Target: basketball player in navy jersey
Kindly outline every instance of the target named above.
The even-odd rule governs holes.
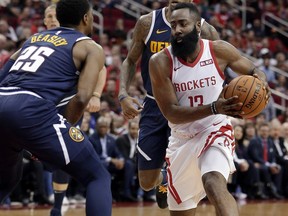
[[[235,170],[232,154],[234,150],[234,137],[231,123],[227,116],[240,116],[242,112],[237,110],[243,105],[237,101],[237,96],[225,99],[221,96],[224,80],[224,69],[228,66],[234,71],[241,75],[250,75],[254,74],[265,84],[267,92],[266,103],[269,99],[269,90],[264,73],[255,68],[251,61],[241,56],[237,49],[230,44],[221,40],[211,41],[202,39],[198,36],[201,30],[201,18],[196,6],[191,3],[179,3],[173,10],[170,18],[171,28],[171,45],[150,58],[149,65],[149,70],[154,96],[161,111],[169,123],[171,130],[166,156],[168,179],[168,204],[171,216],[189,216],[195,215],[195,210],[200,200],[206,196],[215,207],[217,215],[226,216],[235,216],[239,215],[236,202],[227,189],[227,181],[229,174]]]
[[[82,183],[86,188],[86,215],[111,215],[111,208],[112,200],[110,188],[110,175],[102,165],[99,159],[87,137],[79,130],[73,126],[81,117],[94,91],[99,72],[103,68],[105,59],[102,48],[87,36],[91,34],[93,27],[93,21],[92,8],[87,0],[60,0],[57,5],[57,18],[60,23],[61,27],[35,34],[25,42],[18,57],[13,64],[8,74],[0,84],[0,129],[5,136],[0,141],[1,150],[0,157],[0,201],[2,202],[9,194],[20,180],[22,172],[22,150],[26,149],[42,161],[48,164],[52,170],[61,168]],[[69,93],[71,99],[67,105],[64,117],[58,113],[57,104],[68,98]]]
[[[63,171],[59,169],[54,171],[52,177],[53,175],[53,181],[54,201],[53,206],[50,213],[50,216],[61,216],[61,210],[63,202],[66,192],[70,178],[68,174]],[[91,112],[95,112],[99,111],[100,107],[100,97],[102,93],[106,80],[106,69],[105,65],[101,71],[100,71],[98,79],[92,96],[89,101],[87,108],[87,111]],[[56,14],[56,5],[52,4],[45,9],[44,16],[44,23],[47,29],[49,30],[59,26],[60,25],[57,19]],[[65,107],[65,103],[61,105],[63,106],[59,107],[60,111],[64,111]]]
[[[167,207],[165,188],[162,186],[157,186],[162,182],[163,185],[167,180],[160,171],[164,162],[165,152],[168,142],[168,138],[170,134],[170,129],[166,120],[161,113],[152,94],[151,84],[149,76],[148,63],[151,56],[166,47],[170,44],[170,17],[172,8],[179,2],[193,2],[190,0],[170,0],[168,6],[150,13],[141,17],[136,24],[133,35],[131,48],[126,59],[124,60],[121,72],[119,97],[124,116],[129,119],[132,119],[136,116],[141,113],[139,139],[137,148],[138,156],[138,170],[140,185],[146,191],[150,190],[156,187],[156,196],[158,205],[161,209]],[[145,106],[142,106],[137,99],[130,97],[127,92],[131,82],[136,72],[136,63],[142,54],[141,65],[141,73],[147,95],[144,101]],[[202,19],[201,32],[201,37],[213,40],[219,39],[218,34],[214,27],[210,25]]]

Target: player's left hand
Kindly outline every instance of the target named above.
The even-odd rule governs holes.
[[[96,97],[91,97],[91,99],[89,101],[88,106],[87,104],[86,110],[89,112],[98,112],[100,109],[100,98]]]
[[[260,80],[261,80],[265,87],[266,92],[266,96],[265,101],[266,99],[266,104],[270,103],[269,102],[270,97],[271,95],[271,91],[269,86],[265,78],[264,80],[263,77],[259,76],[258,74],[254,73],[253,75],[254,77],[259,79]]]

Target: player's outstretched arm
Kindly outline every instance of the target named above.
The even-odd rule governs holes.
[[[75,44],[73,51],[73,56],[75,64],[80,73],[77,90],[77,94],[71,99],[67,106],[65,116],[71,124],[75,124],[79,120],[83,113],[95,89],[96,84],[98,79],[99,73],[104,66],[105,56],[102,47],[94,42],[93,40],[84,40]]]
[[[126,118],[131,119],[138,115],[141,112],[142,106],[137,99],[130,97],[127,92],[132,81],[135,76],[136,70],[136,65],[138,60],[142,54],[145,46],[145,40],[149,32],[150,27],[152,20],[152,14],[148,14],[141,17],[137,22],[134,29],[132,41],[130,49],[127,56],[122,65],[120,79],[120,85],[119,98],[123,113]],[[135,104],[139,109],[135,108]]]

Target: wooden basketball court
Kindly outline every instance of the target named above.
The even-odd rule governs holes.
[[[277,200],[261,201],[251,201],[247,202],[242,200],[238,202],[239,207],[241,216],[288,216],[288,200],[287,200],[275,201]],[[117,203],[113,204],[113,209],[112,216],[169,216],[169,211],[166,209],[159,209],[156,203],[144,203],[140,202],[138,203]],[[49,212],[50,208],[41,206],[36,207],[14,208],[7,209],[3,208],[0,209],[0,216],[49,216]],[[207,202],[203,202],[198,206],[196,216],[215,216],[215,212],[213,206]],[[65,212],[62,216],[85,216],[85,210],[83,205],[77,206],[69,205],[71,206],[64,206]]]

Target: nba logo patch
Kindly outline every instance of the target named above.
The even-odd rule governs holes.
[[[75,127],[71,127],[69,130],[69,134],[73,141],[74,140],[76,142],[80,142],[84,140],[84,137],[81,131]]]
[[[213,64],[213,60],[211,59],[207,59],[209,60],[205,60],[200,62],[200,66],[203,67],[208,65]]]

